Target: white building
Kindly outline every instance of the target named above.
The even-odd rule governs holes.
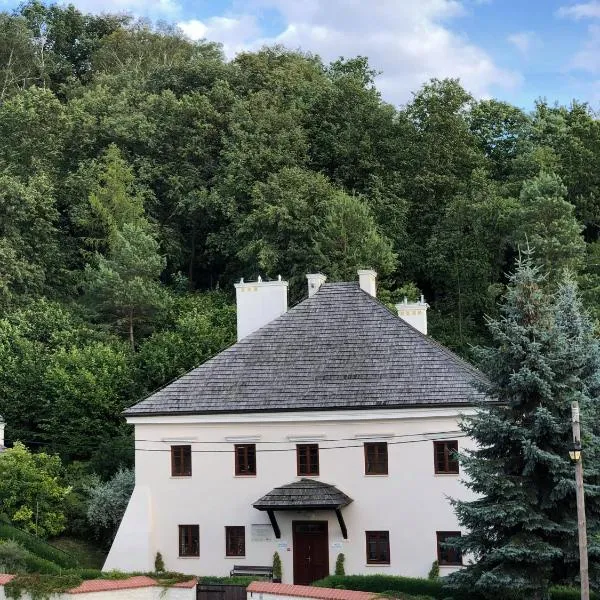
[[[400,318],[376,300],[375,272],[359,271],[359,283],[326,283],[323,274],[308,275],[309,297],[288,311],[286,281],[237,283],[239,342],[126,411],[127,421],[136,427],[136,487],[104,568],[137,571],[152,571],[156,553],[161,552],[167,569],[197,575],[227,575],[237,566],[271,566],[275,550],[282,558],[284,582],[307,583],[333,572],[337,556],[343,552],[347,574],[378,573],[426,576],[434,560],[439,560],[442,575],[459,566],[462,558],[439,541],[459,534],[459,527],[447,497],[465,498],[470,493],[462,486],[454,452],[469,446],[457,424],[478,394],[473,385],[482,375],[447,349],[426,336],[426,302],[398,304]]]

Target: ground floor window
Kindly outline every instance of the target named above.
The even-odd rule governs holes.
[[[225,526],[226,546],[226,556],[237,557],[245,557],[245,526]]]
[[[179,525],[179,556],[183,557],[194,556],[199,556],[199,525]]]
[[[390,556],[389,535],[389,531],[366,531],[366,552],[367,564],[390,564]]]
[[[452,538],[457,538],[461,537],[461,533],[457,531],[449,531],[443,532],[437,531],[437,549],[438,561],[440,565],[462,565],[462,554],[460,550],[447,544],[451,542]]]

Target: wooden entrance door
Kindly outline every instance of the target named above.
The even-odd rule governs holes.
[[[327,521],[293,521],[293,543],[294,585],[309,585],[313,582],[329,575],[328,527]]]

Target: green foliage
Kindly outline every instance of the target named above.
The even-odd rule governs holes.
[[[344,576],[345,574],[345,569],[344,564],[345,560],[345,556],[343,553],[339,553],[337,557],[336,561],[334,574],[337,576]]]
[[[200,584],[212,584],[233,585],[237,585],[246,587],[254,581],[264,581],[264,577],[256,576],[227,576],[223,577],[213,576],[200,576],[198,580]]]
[[[0,540],[4,541],[8,540],[12,540],[18,543],[32,555],[38,557],[39,559],[55,565],[59,568],[74,568],[77,564],[77,560],[69,554],[24,531],[7,524],[0,523]]]
[[[0,540],[0,572],[12,574],[23,572],[25,569],[26,561],[28,553],[23,546],[14,540]]]
[[[4,588],[7,598],[17,600],[21,598],[23,594],[28,593],[33,600],[47,600],[54,594],[59,594],[78,586],[82,581],[78,576],[73,574],[59,575],[50,575],[32,574],[30,575],[19,575],[6,584]]]
[[[572,467],[567,453],[572,444],[570,404],[573,399],[580,402],[588,450],[586,479],[591,491],[586,497],[592,580],[596,581],[598,549],[595,544],[600,526],[600,499],[596,491],[599,475],[597,410],[595,406],[600,370],[600,350],[589,319],[583,310],[574,283],[568,279],[563,281],[555,298],[545,291],[546,282],[527,256],[511,276],[500,318],[488,322],[496,346],[479,351],[483,371],[488,375],[487,397],[498,402],[481,407],[476,416],[464,419],[462,430],[477,442],[478,448],[460,456],[466,483],[479,497],[474,501],[453,501],[459,521],[468,532],[457,545],[475,558],[475,562],[450,577],[453,584],[464,590],[477,590],[489,599],[505,595],[512,598],[546,598],[551,583],[575,582],[578,574],[577,526]]]
[[[436,559],[432,564],[431,568],[428,574],[428,579],[431,580],[437,580],[440,576],[440,572],[439,563]]]
[[[135,484],[135,478],[133,470],[120,470],[107,482],[98,481],[89,488],[90,497],[88,505],[87,516],[89,522],[106,544],[110,544],[113,540],[130,498]]]
[[[13,447],[0,454],[0,512],[7,514],[13,523],[42,538],[60,533],[65,528],[65,519],[62,503],[70,492],[70,488],[61,485],[58,479],[62,467],[60,458],[43,453],[33,454],[21,443],[17,442]]]
[[[282,577],[282,565],[280,556],[278,552],[275,552],[273,556],[273,579],[281,581]]]
[[[160,573],[164,572],[165,570],[165,566],[163,558],[161,553],[157,552],[156,554],[154,563],[155,567],[155,572]]]

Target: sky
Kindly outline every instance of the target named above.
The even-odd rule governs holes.
[[[386,101],[400,106],[410,100],[411,94],[430,78],[458,77],[468,90],[478,98],[494,97],[528,109],[540,98],[567,104],[574,99],[588,102],[595,110],[600,110],[600,0],[579,1],[575,0],[70,0],[81,10],[92,12],[122,12],[177,24],[191,38],[220,42],[227,57],[232,58],[238,52],[276,43],[316,54],[326,61],[359,55],[367,56],[373,68],[381,72],[377,79],[377,85]],[[0,0],[0,9],[14,9],[21,0]]]

